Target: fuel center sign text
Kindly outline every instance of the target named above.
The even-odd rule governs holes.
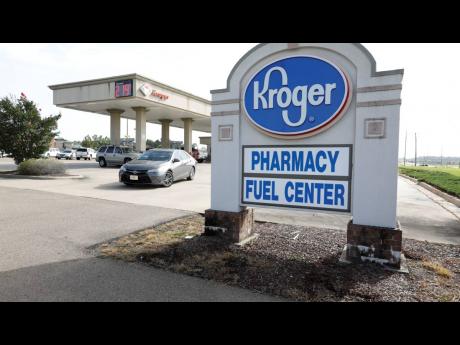
[[[352,145],[339,145],[333,146],[325,145],[323,146],[243,146],[242,202],[247,205],[259,205],[300,208],[346,212],[350,212],[351,160]]]

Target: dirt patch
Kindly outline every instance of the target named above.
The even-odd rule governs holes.
[[[150,229],[137,232],[101,245],[97,249],[99,255],[132,262],[141,262],[160,268],[206,279],[210,279],[260,292],[284,297],[299,301],[460,301],[460,246],[430,243],[406,239],[402,241],[410,273],[404,274],[386,271],[374,264],[345,265],[338,262],[339,258],[346,241],[346,233],[342,231],[268,223],[257,223],[255,228],[260,237],[243,247],[225,244],[217,237],[202,236],[204,221],[202,216],[198,215],[179,219]]]

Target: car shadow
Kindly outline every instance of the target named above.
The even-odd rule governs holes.
[[[125,190],[148,190],[152,189],[163,188],[162,186],[148,185],[126,185],[122,183],[118,182],[112,182],[114,183],[102,184],[100,185],[95,187],[95,189],[104,190],[118,190],[116,191]]]
[[[104,190],[149,190],[162,189],[166,189],[166,187],[159,185],[140,184],[138,185],[134,184],[130,185],[126,185],[120,182],[111,182],[113,183],[102,184],[98,186],[95,187],[95,189]],[[170,188],[174,186],[185,182],[192,182],[185,179],[175,181],[173,185]]]

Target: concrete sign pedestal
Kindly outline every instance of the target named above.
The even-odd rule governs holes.
[[[358,259],[363,260],[374,260],[379,263],[400,269],[402,245],[402,232],[399,227],[395,228],[387,228],[353,224],[351,219],[347,227],[347,235],[346,258],[350,260]]]
[[[244,208],[238,212],[219,211],[210,209],[205,211],[205,235],[218,235],[230,242],[234,242],[238,243],[243,241],[253,235],[254,225],[254,209]]]
[[[399,124],[403,70],[377,72],[375,59],[361,44],[327,43],[270,43],[257,45],[235,65],[229,76],[226,89],[212,91],[212,105],[211,118],[213,157],[211,181],[211,210],[206,210],[206,225],[228,229],[234,235],[228,237],[236,241],[250,233],[251,222],[241,221],[247,216],[251,206],[297,209],[301,212],[334,212],[349,213],[352,220],[348,228],[347,247],[350,258],[367,253],[398,268],[401,249],[401,233],[396,216],[397,194]]]

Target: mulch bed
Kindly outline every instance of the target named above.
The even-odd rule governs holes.
[[[242,247],[224,244],[218,237],[202,236],[204,220],[202,216],[196,215],[178,220],[128,235],[97,247],[100,256],[113,258],[132,262],[139,262],[175,272],[213,280],[263,293],[280,296],[297,301],[460,301],[460,246],[431,243],[408,239],[403,239],[403,250],[406,256],[409,274],[405,274],[387,271],[375,264],[367,263],[348,265],[339,263],[339,258],[346,241],[345,231],[269,223],[256,223],[256,232],[260,235],[257,239]]]

